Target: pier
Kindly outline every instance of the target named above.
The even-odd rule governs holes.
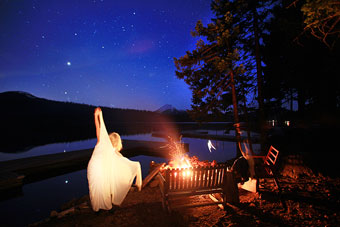
[[[205,134],[206,133],[183,132],[181,134],[183,138],[194,138],[212,140],[223,141],[227,141],[236,142],[236,136],[234,135],[227,134],[223,135]],[[165,138],[168,136],[166,134],[160,133],[152,133],[153,138],[154,137]],[[252,136],[251,139],[253,143],[257,143],[259,142],[259,138],[254,136]],[[241,140],[244,140],[249,138],[246,136],[241,136]]]

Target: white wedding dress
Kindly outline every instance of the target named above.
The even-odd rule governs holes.
[[[141,190],[142,179],[141,172],[141,167],[139,162],[131,161],[120,154],[113,146],[111,142],[104,123],[102,112],[100,112],[100,137],[99,142],[95,147],[87,168],[87,175],[89,187],[89,193],[93,211],[97,211],[100,209],[109,210],[112,208],[112,204],[119,205],[122,203],[128,192],[132,184],[135,177],[136,177],[136,184],[139,190]]]

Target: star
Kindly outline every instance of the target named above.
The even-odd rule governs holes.
[[[174,66],[173,57],[180,57],[185,54],[188,42],[197,42],[191,40],[190,31],[193,27],[187,26],[191,21],[195,22],[202,17],[207,19],[210,11],[210,2],[201,0],[207,7],[183,4],[178,0],[176,4],[169,4],[162,1],[156,4],[146,1],[141,4],[137,1],[131,3],[129,8],[124,1],[89,0],[82,3],[75,2],[71,4],[77,10],[67,10],[67,1],[58,1],[54,4],[41,4],[37,5],[36,0],[26,0],[27,4],[22,5],[19,1],[8,1],[0,11],[6,12],[5,26],[1,26],[0,42],[2,46],[9,46],[1,53],[7,61],[0,61],[0,92],[7,90],[22,90],[37,94],[43,94],[46,99],[79,102],[86,104],[108,106],[112,103],[118,108],[124,108],[128,106],[132,108],[153,109],[154,103],[145,101],[145,105],[141,105],[138,99],[132,98],[128,95],[142,93],[143,97],[162,95],[163,91],[168,95],[172,86],[166,87],[165,80],[172,81],[173,77],[178,80],[174,73]],[[15,62],[18,58],[21,67],[30,78],[37,74],[30,83],[17,83],[14,76],[5,77],[13,82],[4,83],[4,75],[7,71],[16,74],[16,64],[5,64],[9,62]],[[111,102],[108,94],[119,85],[120,91],[128,94],[122,94],[116,104]],[[182,93],[176,93],[182,101],[191,99],[188,91],[184,100]],[[20,57],[20,53],[29,53],[30,60]],[[96,102],[96,96],[104,96],[102,103]],[[160,97],[159,102],[165,103],[169,101]],[[100,93],[95,92],[98,87],[102,88]],[[31,31],[32,35],[27,35],[25,31]],[[22,45],[16,45],[19,39]],[[163,80],[159,75],[166,75]],[[192,18],[191,11],[196,12]],[[76,63],[70,61],[76,60]]]

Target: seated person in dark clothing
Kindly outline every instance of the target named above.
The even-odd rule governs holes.
[[[250,176],[249,169],[249,165],[247,160],[242,156],[241,156],[235,160],[232,167],[232,171],[234,172],[237,183],[242,183],[248,181],[248,180]]]

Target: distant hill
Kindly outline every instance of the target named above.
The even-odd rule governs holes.
[[[169,104],[165,104],[167,105],[164,105],[155,111],[156,112],[160,113],[167,112],[171,113],[172,112],[178,112],[178,110],[176,108]]]
[[[157,113],[161,113],[161,114],[166,116],[173,121],[180,122],[191,122],[192,120],[189,116],[187,112],[184,110],[179,110],[172,106],[173,105],[167,104],[154,111]]]
[[[21,146],[41,144],[42,140],[48,143],[60,141],[70,141],[80,139],[95,138],[95,129],[93,117],[95,106],[90,105],[56,101],[36,97],[28,93],[15,91],[0,93],[0,104],[1,108],[0,115],[0,121],[3,138],[4,143],[0,146],[0,152],[6,152],[16,144]],[[104,118],[108,131],[115,131],[120,133],[124,133],[132,128],[136,128],[137,124],[153,122],[163,122],[168,120],[162,114],[150,111],[101,107],[102,109]],[[142,130],[146,127],[140,127]]]
[[[55,101],[37,97],[25,92],[18,92],[6,92],[0,93],[0,105],[4,107],[4,111],[0,113],[11,116],[24,115],[33,116],[40,115],[58,117],[68,117],[77,116],[77,118],[81,117],[85,115],[93,120],[93,113],[96,106],[90,105],[67,102]],[[105,117],[108,121],[125,122],[145,122],[163,120],[160,115],[151,111],[141,110],[101,107]]]

